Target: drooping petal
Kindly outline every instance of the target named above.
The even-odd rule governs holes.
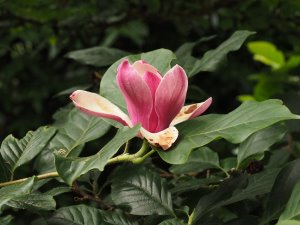
[[[141,123],[144,128],[148,130],[149,124],[149,118],[152,110],[153,104],[152,96],[150,89],[147,84],[143,79],[129,63],[126,59],[119,65],[117,75],[117,82],[122,92],[126,102],[129,115],[133,124]]]
[[[98,94],[82,90],[77,90],[70,95],[70,98],[73,102],[76,107],[81,111],[93,116],[101,117],[105,118],[112,119],[119,122],[124,125],[128,126],[132,126],[131,122],[127,115],[123,112],[115,105],[108,100]]]
[[[155,94],[158,86],[161,80],[161,77],[156,76],[154,73],[147,71],[144,76],[143,78],[147,84],[150,89],[153,101],[153,106],[155,105]],[[155,110],[153,108],[149,119],[149,125],[148,130],[151,132],[155,132],[156,129],[158,124],[158,117]]]
[[[171,126],[173,126],[184,121],[194,118],[200,115],[206,111],[211,104],[212,102],[212,98],[208,98],[207,100],[201,103],[192,104],[190,105],[184,106],[173,120],[171,123]]]
[[[188,80],[185,72],[181,66],[175,65],[172,69],[168,71],[161,81],[157,89],[155,97],[155,110],[157,114],[158,118],[158,125],[156,131],[160,131],[166,129],[170,124],[175,117],[179,112],[183,106],[185,100],[187,89],[188,84]]]
[[[152,73],[159,78],[161,78],[161,76],[159,72],[156,68],[142,60],[139,60],[132,64],[132,67],[136,70],[138,74],[142,77],[144,76],[146,72],[150,72]]]
[[[178,130],[174,127],[170,127],[166,129],[156,133],[152,133],[148,131],[143,128],[140,129],[141,134],[148,140],[148,142],[154,146],[162,148],[164,150],[166,150],[171,147],[178,137]]]

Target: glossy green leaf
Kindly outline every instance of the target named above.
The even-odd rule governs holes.
[[[281,140],[283,138],[287,131],[285,126],[281,125],[277,125],[277,126],[268,127],[260,131],[255,133],[250,136],[243,142],[242,142],[238,148],[238,152],[237,159],[238,166],[240,169],[242,161],[249,161],[249,159],[255,159],[255,156],[263,154],[266,151],[274,144]],[[248,163],[244,163],[245,167]]]
[[[119,60],[112,65],[105,73],[100,84],[100,94],[104,97],[108,99],[126,112],[126,105],[123,97],[116,82],[117,68],[122,60]],[[131,63],[138,60],[144,60],[155,67],[160,71],[162,75],[166,73],[171,67],[171,63],[176,57],[172,51],[165,49],[159,49],[157,50],[148,52],[136,55],[132,55],[127,57]]]
[[[191,77],[198,73],[202,71],[215,71],[218,67],[219,65],[224,59],[229,52],[238,50],[245,41],[249,36],[254,34],[256,32],[244,31],[236,31],[225,41],[221,44],[215,49],[207,51],[200,60],[192,56],[186,56],[181,62],[179,57],[179,64],[183,63],[182,64],[182,65],[186,71],[188,76]],[[189,45],[185,48],[190,47]],[[178,52],[181,54],[183,53]],[[191,50],[190,53],[191,55]]]
[[[232,143],[239,143],[243,141],[252,134],[262,129],[281,121],[293,119],[300,119],[300,116],[292,114],[282,103],[280,100],[268,100],[263,102],[245,102],[239,107],[230,113],[225,115],[220,115],[216,114],[201,116],[200,117],[183,123],[178,125],[179,135],[177,142],[174,146],[167,151],[158,151],[158,152],[162,159],[171,164],[181,164],[186,162],[192,150],[205,145],[219,138],[223,138]]]
[[[299,217],[299,221],[297,222],[300,222],[300,186],[300,182],[299,180],[295,186],[294,185],[293,191],[285,208],[279,219],[279,222],[283,222],[289,220],[293,220],[293,218],[298,217]]]
[[[118,49],[101,46],[97,47],[94,47],[86,49],[78,50],[70,52],[65,57],[70,58],[83,64],[85,64],[99,67],[106,66],[110,65],[121,58],[122,58],[129,54],[129,53]]]
[[[284,56],[282,52],[276,48],[276,46],[269,42],[263,41],[257,41],[253,42],[249,42],[247,46],[250,52],[254,54],[254,58],[255,60],[263,63],[270,66],[275,69],[277,69],[283,66],[285,62],[285,60]]]
[[[72,107],[65,107],[58,111],[54,116],[55,121],[54,126],[58,130],[56,134],[41,153],[36,161],[35,165],[36,169],[40,172],[47,172],[55,170],[54,159],[53,153],[57,152],[62,155],[68,155],[77,156],[80,152],[86,142],[96,139],[104,135],[109,129],[110,125],[100,118],[89,116],[81,112],[77,109]]]
[[[44,149],[50,139],[55,133],[55,129],[51,127],[41,127],[35,131],[29,131],[24,138],[19,140],[14,137],[10,135],[6,137],[1,146],[0,151],[1,155],[9,168],[11,178],[12,180],[16,169],[20,166],[30,161],[31,160]]]
[[[53,196],[45,194],[31,193],[32,194],[23,195],[16,197],[7,202],[6,205],[7,205],[13,208],[23,209],[32,210],[54,210],[56,206],[56,203],[54,199],[53,200]]]
[[[158,224],[159,225],[186,225],[188,224],[180,220],[176,219],[168,219],[170,220],[166,220]]]
[[[133,127],[135,128],[124,127],[118,131],[115,137],[108,143],[96,154],[92,156],[79,158],[71,157],[63,157],[59,155],[55,155],[55,163],[57,171],[63,180],[70,185],[72,185],[73,181],[82,175],[93,169],[97,169],[101,171],[103,170],[107,162],[112,156],[116,154],[121,146],[126,142],[131,139],[135,137],[139,130],[139,126]]]
[[[31,193],[34,181],[34,177],[30,178],[29,178],[24,182],[20,184],[13,185],[4,187],[0,189],[0,212],[3,206],[4,205],[11,200],[20,196],[25,195]]]
[[[144,167],[139,167],[138,169],[134,168],[126,168],[117,174],[115,174],[112,183],[112,192],[111,196],[114,203],[118,205],[122,205],[126,206],[130,208],[130,214],[139,215],[150,215],[154,214],[163,215],[170,215],[174,216],[174,211],[173,213],[171,194],[168,190],[165,181],[156,174],[148,169]]]
[[[277,177],[273,187],[269,196],[268,203],[267,201],[265,212],[261,219],[260,223],[261,225],[268,224],[271,220],[279,218],[281,212],[282,212],[286,205],[297,182],[299,181],[300,177],[300,159],[298,159],[293,161],[288,164],[282,169]]]
[[[123,214],[119,212],[115,212],[103,211],[102,210],[103,220],[112,225],[138,225],[138,222],[134,221],[135,220],[130,219]]]
[[[200,172],[206,169],[213,168],[221,168],[219,162],[219,158],[217,153],[207,147],[204,147],[197,149],[190,154],[189,158],[185,164],[177,165],[172,165],[169,170],[173,173],[179,174],[182,173],[196,172]]]
[[[48,224],[51,225],[113,225],[104,221],[101,211],[95,208],[83,205],[76,205],[78,206],[73,206],[61,208],[55,211],[54,215],[49,219]]]
[[[44,193],[44,194],[52,196],[56,196],[64,193],[72,191],[71,190],[71,188],[69,187],[56,187],[52,189],[51,189],[48,191]]]

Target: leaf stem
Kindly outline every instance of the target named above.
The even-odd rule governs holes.
[[[126,161],[131,162],[135,164],[141,163],[148,157],[154,153],[155,153],[155,150],[152,150],[145,154],[146,150],[147,151],[149,147],[148,141],[144,140],[141,149],[134,154],[129,154],[126,152],[118,156],[112,158],[107,161],[107,164],[111,164],[115,163],[122,162]],[[27,180],[29,178],[21,178],[23,179],[14,180],[0,183],[0,187],[4,187],[7,186],[21,183]],[[44,173],[46,174],[37,175],[36,178],[38,180],[56,177],[59,177],[59,174],[56,172],[55,172]]]
[[[36,179],[41,180],[41,179],[45,179],[54,177],[58,177],[59,176],[57,172],[51,172],[47,173],[39,175],[36,176]],[[17,184],[21,183],[27,180],[29,178],[21,178],[23,179],[14,180],[6,182],[0,183],[0,187],[1,187]]]

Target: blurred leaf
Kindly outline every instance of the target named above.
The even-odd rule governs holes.
[[[18,167],[28,162],[34,158],[38,154],[42,151],[56,131],[53,127],[41,127],[35,131],[29,131],[25,137],[19,140],[10,135],[6,137],[1,146],[0,151],[3,158],[9,167],[11,179],[13,179],[15,171]]]
[[[32,194],[23,195],[16,197],[12,199],[6,203],[7,205],[13,208],[23,209],[32,210],[54,210],[56,206],[56,202],[55,201],[51,195],[44,194],[30,193]]]
[[[118,49],[100,46],[98,47],[94,47],[86,49],[78,50],[69,52],[65,57],[70,58],[83,64],[85,64],[100,67],[107,66],[112,64],[116,61],[124,57],[130,53]]]
[[[0,178],[0,182],[5,182],[10,180],[10,171],[8,166],[9,166],[8,162],[5,162],[0,154],[0,174],[1,174]]]
[[[73,156],[77,156],[80,152],[86,142],[96,139],[102,136],[107,132],[110,127],[110,125],[100,118],[90,116],[85,114],[81,112],[75,108],[66,107],[61,109],[53,116],[56,121],[53,126],[57,128],[57,133],[48,144],[37,159],[35,163],[35,168],[40,172],[47,172],[55,170],[54,159],[53,152],[57,151],[63,155]]]
[[[168,219],[170,220],[166,220],[158,224],[159,225],[186,225],[188,224],[183,222],[183,221],[176,219]]]
[[[200,60],[192,56],[190,51],[188,56],[182,57],[183,59],[181,62],[181,58],[178,57],[179,63],[185,69],[188,76],[191,77],[198,73],[202,71],[208,71],[212,72],[216,70],[220,64],[229,52],[238,50],[247,38],[251,35],[255,34],[255,32],[245,31],[236,31],[225,41],[221,44],[215,49],[207,51]],[[183,56],[183,52],[189,52],[186,50],[191,50],[192,45],[193,44],[188,44],[190,45],[183,46],[179,49],[177,51],[178,54]]]
[[[169,151],[157,151],[163,160],[171,164],[181,164],[186,162],[192,150],[195,148],[203,146],[218,138],[223,138],[232,143],[239,143],[243,141],[252,134],[260,130],[278,122],[291,119],[299,119],[300,116],[292,114],[279,100],[269,100],[262,102],[245,102],[239,107],[230,113],[225,115],[212,114],[203,116],[183,123],[178,125],[179,135],[177,142]]]
[[[289,220],[294,220],[292,219],[300,215],[300,179],[295,186],[294,185],[293,191],[285,208],[279,219],[279,223],[282,222]],[[300,222],[300,220],[297,221]]]
[[[287,131],[285,126],[281,125],[276,125],[274,126],[268,127],[260,131],[255,133],[250,136],[243,142],[242,142],[238,148],[237,163],[237,167],[240,168],[246,166],[247,166],[247,162],[249,162],[249,160],[257,159],[256,156],[258,155],[260,156],[266,151],[274,144],[281,140],[283,138]]]
[[[121,146],[126,142],[131,139],[135,137],[141,127],[137,126],[133,128],[125,127],[119,129],[115,137],[108,143],[96,154],[92,156],[79,158],[71,157],[63,157],[56,154],[55,157],[55,163],[57,171],[59,175],[64,181],[70,185],[72,185],[73,181],[82,175],[93,169],[97,169],[102,172],[107,162],[112,156],[116,154]]]
[[[3,225],[10,225],[14,218],[12,218],[14,217],[10,215],[6,215],[8,216],[0,217],[0,224]]]
[[[175,216],[173,211],[171,194],[168,190],[165,182],[158,175],[144,167],[135,170],[135,168],[123,170],[114,176],[112,183],[112,191],[111,195],[114,203],[118,205],[122,205],[130,207],[129,213],[135,215],[150,215],[154,214],[163,215],[168,215]]]
[[[122,94],[116,82],[117,68],[122,60],[119,60],[112,65],[105,73],[100,84],[100,94],[121,108],[125,112],[127,112],[127,108]],[[172,51],[165,49],[159,49],[157,50],[148,52],[136,55],[132,55],[127,57],[131,63],[138,60],[144,60],[155,67],[160,71],[162,75],[166,73],[171,67],[171,63],[176,57]]]
[[[185,164],[177,165],[172,165],[169,170],[173,173],[178,174],[193,172],[200,172],[206,169],[212,168],[216,168],[220,169],[221,168],[219,162],[219,158],[217,153],[207,147],[203,147],[193,151],[190,155],[189,158]]]
[[[287,220],[278,222],[276,225],[300,225],[300,220],[298,219],[294,220]]]
[[[227,225],[253,225],[258,223],[258,221],[256,217],[254,216],[247,216],[249,215],[246,216],[242,218],[238,218],[233,220],[226,223],[224,224]]]
[[[0,212],[1,212],[3,205],[4,205],[11,200],[19,197],[20,196],[25,195],[30,193],[32,189],[34,181],[34,177],[30,177],[32,178],[29,178],[25,181],[23,183],[9,186],[4,187],[0,189]]]
[[[246,45],[251,53],[254,54],[254,58],[255,60],[263,63],[270,66],[274,69],[277,69],[281,67],[285,64],[285,61],[283,53],[279,50],[277,49],[275,45],[269,42],[263,41],[257,41],[253,42],[250,42]]]
[[[266,205],[266,209],[261,219],[260,223],[261,225],[268,224],[270,220],[276,219],[280,216],[279,215],[282,211],[286,205],[297,182],[299,181],[300,177],[300,159],[298,159],[293,161],[288,164],[282,169],[277,177],[268,199],[268,201]]]

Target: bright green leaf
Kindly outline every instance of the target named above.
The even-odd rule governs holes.
[[[172,148],[167,151],[158,151],[158,152],[162,159],[171,164],[181,164],[186,162],[192,150],[207,144],[218,138],[223,138],[232,143],[239,143],[243,141],[252,134],[275,123],[286,120],[295,119],[300,119],[300,116],[292,114],[282,103],[280,100],[269,100],[262,102],[245,102],[239,107],[230,113],[225,115],[221,115],[215,114],[203,116],[180,124],[177,127],[179,131],[179,138]]]
[[[14,137],[10,135],[6,137],[1,146],[0,151],[1,154],[8,166],[11,174],[11,178],[12,180],[16,169],[20,166],[30,161],[31,160],[44,149],[50,139],[55,133],[55,129],[51,127],[41,127],[35,131],[29,131],[24,138],[19,140]]]
[[[101,171],[103,170],[107,162],[112,156],[116,154],[121,146],[126,142],[136,136],[139,130],[139,126],[133,127],[135,128],[124,127],[118,131],[115,137],[108,143],[96,154],[92,156],[80,158],[70,157],[63,157],[55,154],[55,162],[56,168],[61,178],[66,181],[70,185],[72,185],[73,181],[82,175],[93,169],[97,169]]]
[[[122,171],[114,175],[112,186],[112,192],[111,196],[115,204],[130,207],[130,214],[137,215],[150,215],[154,214],[163,215],[170,215],[174,216],[174,211],[173,213],[171,194],[168,190],[165,181],[156,174],[145,167],[141,167],[137,169],[135,168],[123,168]]]
[[[257,41],[253,42],[249,42],[247,46],[250,52],[254,54],[254,58],[255,60],[263,63],[270,66],[274,69],[277,69],[283,66],[285,62],[284,56],[282,52],[281,51],[277,49],[275,45],[269,42],[263,41]]]

